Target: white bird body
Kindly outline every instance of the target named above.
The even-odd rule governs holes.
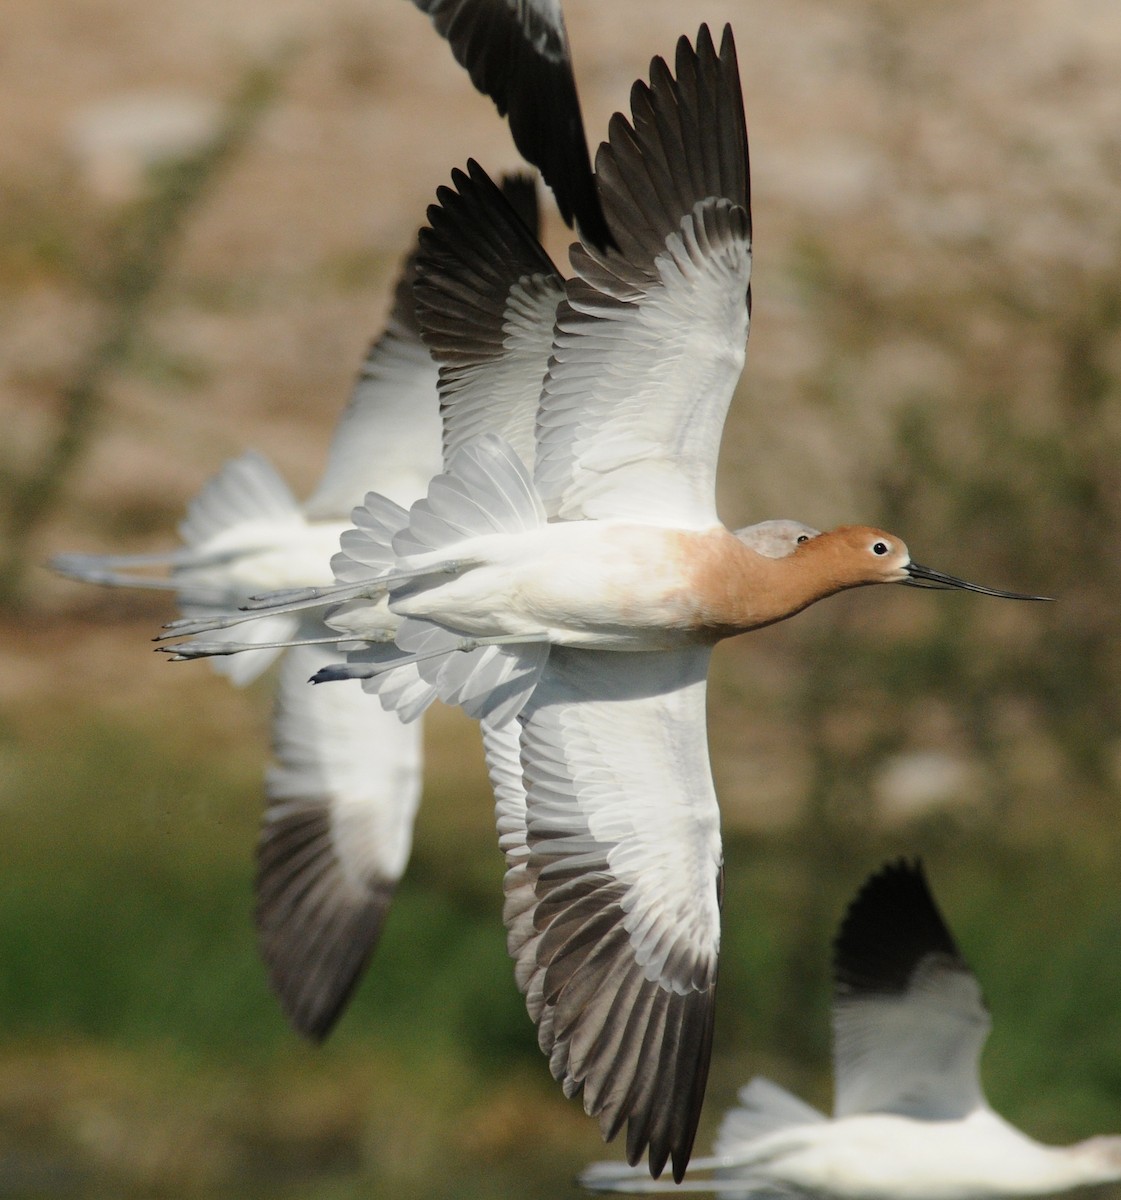
[[[728,1198],[736,1193],[736,1178],[850,1200],[995,1200],[1000,1197],[1046,1195],[1118,1177],[1118,1160],[1111,1167],[1089,1142],[1070,1147],[1050,1146],[1031,1139],[987,1107],[978,1109],[962,1120],[922,1121],[893,1114],[862,1114],[778,1130],[761,1137],[741,1152],[713,1156],[714,1179],[709,1187]]]
[[[699,529],[604,518],[547,523],[529,530],[470,538],[429,553],[398,557],[394,570],[419,577],[391,594],[390,610],[397,615],[427,620],[475,637],[539,635],[552,644],[621,651],[652,651],[706,644],[787,618],[821,598],[847,588],[911,577],[908,550],[898,539],[868,527],[841,527],[823,535],[795,521],[769,521],[733,532],[720,525]],[[869,550],[866,565],[859,556],[864,541],[888,548],[880,561]]]
[[[422,570],[450,557],[478,565],[392,600],[391,607],[397,615],[427,618],[472,636],[545,634],[550,644],[614,650],[663,650],[697,641],[698,607],[690,543],[728,537],[722,528],[703,534],[625,521],[600,520],[551,523],[530,531],[471,539],[438,553],[400,559],[401,570]]]
[[[325,521],[309,520],[298,514],[286,520],[257,519],[230,527],[195,548],[200,562],[172,568],[172,578],[186,591],[209,590],[229,598],[223,604],[238,605],[261,592],[328,584],[334,581],[329,562],[342,532],[349,527],[349,521]]]

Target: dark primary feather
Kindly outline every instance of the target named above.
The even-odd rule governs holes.
[[[837,995],[874,994],[899,994],[905,992],[919,963],[929,955],[941,955],[946,964],[969,970],[933,899],[920,861],[899,860],[886,865],[865,883],[846,913],[834,942],[834,981]]]
[[[428,209],[429,227],[421,232],[416,295],[422,337],[439,366],[445,462],[470,438],[484,432],[497,433],[509,441],[527,463],[532,463],[535,413],[551,344],[554,311],[563,291],[563,280],[537,240],[536,194],[523,178],[504,180],[500,191],[473,159],[467,173],[452,171],[452,186],[438,189],[438,203]]]
[[[540,236],[540,216],[536,180],[533,174],[525,172],[503,174],[498,187],[506,201],[518,216],[535,239]]]
[[[656,1178],[672,1158],[674,1180],[681,1180],[691,1153],[706,1086],[711,1053],[717,965],[683,955],[676,963],[678,978],[647,979],[635,959],[626,925],[625,890],[610,874],[605,856],[601,871],[586,873],[571,881],[549,877],[549,865],[564,861],[563,839],[529,836],[530,857],[516,879],[508,881],[507,925],[510,930],[509,948],[520,964],[519,975],[531,1014],[539,1022],[539,1044],[569,1098],[583,1092],[584,1109],[599,1121],[605,1140],[612,1140],[626,1124],[627,1159],[634,1165],[648,1149],[651,1174]],[[545,854],[533,849],[547,840],[554,848]],[[532,920],[521,919],[527,905]]]
[[[650,1171],[656,1178],[671,1159],[675,1180],[681,1180],[691,1153],[706,1086],[711,1050],[718,959],[712,942],[694,940],[683,910],[659,913],[656,938],[669,952],[653,979],[638,961],[630,927],[638,914],[646,921],[651,913],[610,866],[615,843],[598,841],[572,793],[591,773],[609,792],[624,791],[628,781],[614,774],[627,768],[587,754],[585,738],[564,714],[605,711],[659,696],[659,656],[636,655],[638,670],[604,678],[600,654],[553,648],[547,700],[535,694],[521,715],[527,810],[517,839],[511,812],[505,827],[508,866],[504,917],[517,979],[553,1074],[570,1098],[580,1095],[608,1141],[626,1127],[627,1158],[633,1165],[648,1151]],[[720,867],[714,863],[709,896],[689,902],[698,911],[719,911]],[[684,740],[681,750],[686,763],[706,758],[706,751]],[[685,792],[681,804],[694,803]]]
[[[440,35],[447,40],[457,61],[466,68],[475,87],[494,101],[501,116],[508,114],[514,143],[527,160],[538,168],[554,193],[560,213],[570,226],[574,221],[582,237],[600,248],[614,244],[595,189],[564,23],[559,6],[538,0],[413,0],[429,16]]]
[[[457,169],[452,172],[452,187],[442,186],[437,190],[437,202],[428,208],[429,227],[420,231],[416,298],[421,336],[439,364],[489,361],[500,356],[509,288],[523,275],[557,275],[556,269],[537,241],[538,217],[535,191],[526,189],[524,176],[504,179],[500,190],[476,161],[469,159],[467,174]]]
[[[649,84],[636,81],[631,92],[632,120],[617,112],[610,121],[608,141],[601,145],[596,156],[596,179],[603,205],[621,253],[602,253],[592,247],[574,252],[573,265],[603,291],[623,295],[608,282],[614,278],[640,286],[652,277],[654,259],[664,251],[666,235],[679,229],[683,217],[708,198],[722,198],[743,211],[747,234],[751,232],[748,144],[737,58],[731,27],[725,27],[718,54],[707,26],[701,25],[695,49],[685,36],[678,41],[675,60],[676,80],[662,57],[652,60]],[[602,274],[591,263],[601,264]]]
[[[288,800],[283,818],[264,822],[258,843],[255,916],[260,951],[269,971],[270,982],[286,1017],[297,1031],[317,1042],[326,1037],[346,1006],[376,946],[395,889],[393,882],[372,879],[360,887],[345,877],[333,845],[329,813],[322,802],[310,797],[303,807]]]

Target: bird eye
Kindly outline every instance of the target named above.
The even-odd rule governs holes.
[[[878,541],[872,545],[872,550],[875,555],[880,556],[886,555],[889,551],[889,547],[888,544],[882,541]]]
[[[805,534],[801,534],[796,539],[796,544],[799,545],[806,543],[809,539],[809,535]]]

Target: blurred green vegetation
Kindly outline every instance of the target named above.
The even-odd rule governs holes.
[[[981,582],[1058,596],[1052,607],[894,589],[842,596],[718,652],[710,695],[715,768],[726,805],[726,903],[717,1038],[702,1145],[749,1075],[762,1072],[829,1107],[828,952],[837,919],[862,878],[889,856],[921,854],[946,917],[982,981],[996,1020],[983,1074],[993,1105],[1036,1136],[1063,1141],[1121,1127],[1121,553],[1121,223],[1095,256],[1042,268],[993,233],[913,237],[876,209],[823,230],[804,228],[769,277],[825,348],[801,381],[805,408],[859,484],[860,517],[902,534],[921,561]],[[473,727],[445,714],[436,720],[416,851],[367,981],[325,1047],[304,1046],[282,1022],[252,944],[251,875],[269,705],[267,685],[238,696],[194,667],[170,670],[154,704],[150,684],[110,696],[86,667],[68,675],[66,653],[81,656],[93,624],[120,623],[117,654],[140,655],[160,616],[155,606],[114,596],[62,613],[37,613],[34,597],[2,633],[15,646],[38,620],[36,648],[62,643],[21,669],[56,675],[53,688],[7,686],[0,721],[0,1196],[289,1196],[294,1199],[568,1197],[578,1168],[604,1153],[592,1123],[553,1086],[513,982],[501,927],[501,871]],[[18,196],[6,201],[0,284],[12,294],[36,272],[86,279],[103,216]],[[105,268],[108,370],[141,374],[154,392],[193,375],[134,342],[166,260],[155,258],[142,279]],[[884,802],[885,765],[933,750],[967,767],[964,795],[908,816]],[[229,280],[176,280],[185,304],[254,307],[264,288],[234,271]],[[385,269],[387,255],[359,250],[324,263],[324,283],[348,293]],[[172,513],[108,510],[82,518],[110,538],[171,527]],[[789,812],[759,823],[741,812],[740,796],[771,777],[788,776]],[[802,425],[793,422],[774,455],[791,487],[811,496]],[[887,30],[873,55],[900,94],[927,103]],[[3,461],[6,512],[39,471]],[[892,355],[935,364],[886,385],[876,371]],[[928,188],[916,150],[900,141],[901,174]],[[32,545],[22,532],[10,566],[9,596]],[[750,735],[759,777],[741,771],[740,743]],[[763,410],[749,367],[740,407]],[[755,292],[757,314],[769,304],[766,277]]]
[[[217,745],[207,727],[186,728],[178,704],[97,720],[84,708],[43,707],[6,715],[0,756],[6,781],[0,823],[6,862],[0,894],[0,1019],[7,1034],[0,1062],[0,1176],[7,1195],[166,1195],[478,1197],[567,1195],[581,1163],[603,1155],[592,1123],[553,1088],[513,983],[500,924],[501,865],[491,834],[488,796],[476,769],[460,787],[458,764],[471,757],[469,725],[443,717],[434,737],[446,739],[425,804],[413,862],[367,980],[337,1031],[322,1049],[303,1045],[284,1025],[265,985],[251,930],[250,864],[257,814],[259,756]],[[942,813],[900,834],[841,815],[816,814],[817,827],[765,835],[728,831],[725,940],[717,1044],[704,1137],[747,1077],[763,1071],[829,1105],[827,948],[837,918],[865,871],[897,853],[923,852],[939,899],[984,986],[997,1020],[984,1074],[993,1104],[1040,1136],[1060,1140],[1115,1126],[1121,1069],[1116,1007],[1121,990],[1121,896],[1114,884],[1120,847],[1114,831],[1092,835],[1066,813],[1063,832],[1010,828],[995,817],[966,825]],[[244,702],[263,716],[265,688]]]

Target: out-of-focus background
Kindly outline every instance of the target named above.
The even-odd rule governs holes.
[[[499,858],[474,725],[443,711],[427,727],[428,777],[414,858],[367,983],[325,1047],[309,1048],[287,1030],[267,990],[251,934],[251,876],[271,687],[235,691],[201,664],[168,666],[149,641],[173,610],[162,596],[103,592],[52,577],[40,564],[61,549],[143,551],[169,546],[186,501],[227,458],[256,446],[306,495],[368,340],[380,327],[394,270],[438,184],[471,154],[493,170],[518,164],[505,127],[408,0],[7,0],[0,43],[0,520],[5,531],[0,629],[0,1196],[567,1197],[580,1165],[604,1153],[592,1122],[550,1081],[503,952]],[[948,918],[983,982],[997,1020],[983,1074],[995,1106],[1044,1140],[1121,1129],[1121,626],[1121,10],[1110,0],[705,0],[566,0],[589,137],[596,141],[650,60],[703,19],[736,26],[751,136],[757,264],[749,365],[725,436],[721,506],[729,524],[790,515],[819,526],[870,521],[903,535],[919,561],[996,586],[1057,595],[1052,607],[887,587],[840,597],[718,650],[709,696],[713,759],[725,817],[727,892],[717,1040],[701,1146],[747,1076],[762,1071],[828,1106],[828,940],[849,895],[886,856],[921,853]],[[562,263],[567,237],[554,219],[548,244]]]

